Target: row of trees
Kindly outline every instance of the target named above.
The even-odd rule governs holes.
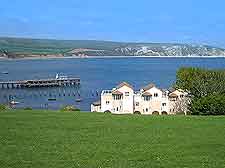
[[[189,92],[191,97],[191,102],[189,106],[189,109],[192,115],[225,115],[225,70],[210,70],[198,68],[180,68],[177,73],[177,76],[176,87],[184,90]]]

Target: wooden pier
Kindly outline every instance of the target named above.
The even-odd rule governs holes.
[[[29,80],[11,81],[0,82],[0,88],[26,88],[43,87],[48,87],[65,86],[80,85],[80,78],[72,78],[60,79],[56,79],[52,78],[54,79],[45,79]]]

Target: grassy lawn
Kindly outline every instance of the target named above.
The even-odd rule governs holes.
[[[206,167],[213,168],[225,167],[225,117],[207,117],[175,116],[123,116],[89,113],[76,113],[37,111],[24,111],[16,111],[0,112],[0,165],[4,168],[10,167],[27,168],[27,167],[42,168],[88,167],[92,168],[99,167],[103,168],[108,167],[122,168],[127,167],[161,167],[170,168],[179,167],[201,168]]]

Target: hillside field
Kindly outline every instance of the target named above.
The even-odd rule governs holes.
[[[13,58],[25,58],[30,56],[35,57],[42,56],[43,58],[49,55],[57,55],[61,57],[66,56],[77,56],[81,55],[88,56],[225,56],[225,49],[217,47],[205,45],[198,45],[178,43],[147,43],[125,42],[102,41],[90,40],[64,40],[42,39],[16,38],[0,37],[0,57]]]
[[[136,167],[140,168],[145,167],[176,168],[174,167],[199,168],[207,167],[212,168],[225,167],[225,117],[175,116],[150,116],[128,115],[118,115],[77,112],[34,111],[22,110],[0,112],[0,165],[4,168],[26,168],[30,167],[35,168],[43,168],[88,167],[93,168],[98,167],[107,168],[105,167],[125,168]]]

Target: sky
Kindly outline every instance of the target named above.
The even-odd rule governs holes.
[[[81,39],[137,42],[173,42],[184,43],[205,44],[217,46],[225,48],[225,0],[134,0],[0,0],[0,36],[39,38],[64,39]]]

